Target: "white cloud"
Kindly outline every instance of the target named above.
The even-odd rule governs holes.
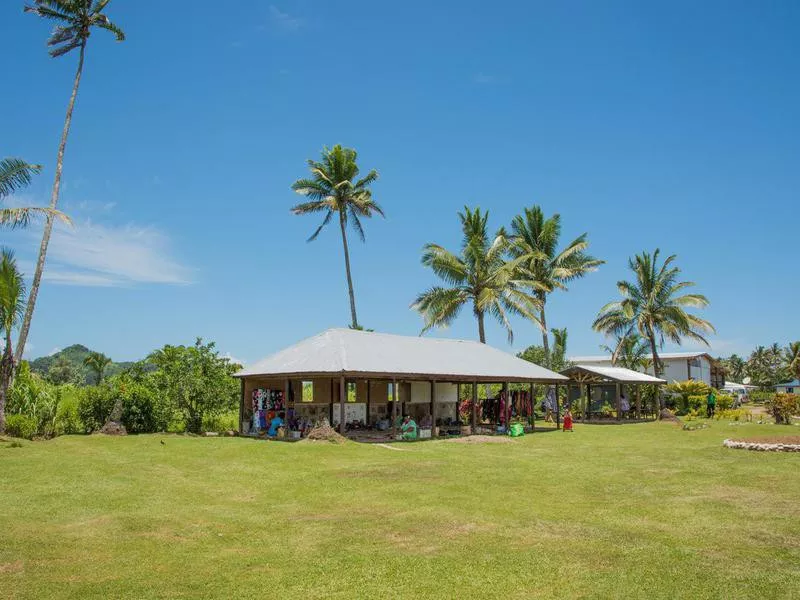
[[[58,225],[54,228],[49,247],[43,279],[55,284],[96,287],[124,287],[145,283],[184,285],[192,283],[192,270],[185,267],[170,257],[170,244],[167,236],[155,228],[132,225],[108,226],[85,221],[70,227]],[[33,260],[20,260],[20,267],[28,276],[33,273]],[[29,231],[31,248],[38,247],[39,232]]]
[[[293,32],[299,30],[304,24],[304,20],[282,11],[275,5],[269,5],[269,11],[271,20],[274,25],[286,31]]]
[[[227,353],[221,355],[222,358],[225,358],[229,360],[229,362],[242,365],[247,364],[242,360],[233,356],[228,352],[225,352]]]

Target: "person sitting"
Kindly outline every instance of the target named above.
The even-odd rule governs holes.
[[[408,415],[406,415],[401,426],[401,432],[403,440],[416,440],[418,435],[417,426],[416,422]]]
[[[268,432],[268,436],[272,437],[276,436],[278,432],[278,428],[283,426],[284,424],[285,413],[281,412],[274,417],[270,422],[270,424]]]
[[[419,425],[420,429],[431,429],[433,425],[432,417],[430,413],[426,413],[422,418]]]
[[[384,417],[379,420],[376,424],[376,429],[379,431],[388,431],[391,426],[391,421],[388,415],[384,415]]]

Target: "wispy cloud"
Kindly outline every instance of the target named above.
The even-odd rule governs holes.
[[[273,25],[287,32],[294,32],[300,29],[306,23],[303,19],[289,14],[289,13],[283,11],[274,5],[270,5],[269,8],[270,19]]]
[[[127,287],[139,284],[162,284],[183,285],[192,283],[192,270],[180,264],[171,257],[170,241],[166,235],[154,228],[133,225],[115,226],[101,225],[86,221],[71,227],[56,226],[53,232],[48,252],[48,265],[43,275],[44,279],[55,284],[94,287]],[[21,261],[20,265],[25,273],[33,273],[33,261]],[[38,234],[29,231],[28,236],[38,239]]]

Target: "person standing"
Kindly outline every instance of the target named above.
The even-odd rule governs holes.
[[[716,397],[713,388],[709,392],[707,396],[707,418],[712,418],[715,414],[716,401]]]
[[[564,415],[563,422],[563,431],[567,431],[572,432],[573,430],[573,419],[572,414],[570,409],[568,409]]]

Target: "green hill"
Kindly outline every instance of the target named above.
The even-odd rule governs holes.
[[[75,344],[51,355],[38,358],[30,362],[31,371],[35,372],[48,379],[65,380],[71,379],[71,372],[77,383],[91,384],[95,383],[93,374],[86,367],[82,361],[93,351],[80,344]],[[133,362],[112,362],[106,369],[104,376],[108,377],[119,373],[133,365]]]

